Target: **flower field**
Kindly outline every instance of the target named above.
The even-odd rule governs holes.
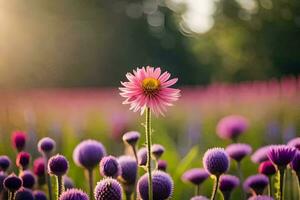
[[[199,188],[190,183],[190,178],[182,175],[192,168],[204,168],[212,175],[217,177],[220,173],[225,173],[239,177],[239,182],[246,180],[249,176],[258,174],[259,164],[254,162],[251,156],[261,146],[276,144],[287,144],[291,139],[299,137],[300,123],[300,78],[289,77],[281,80],[273,80],[261,82],[248,82],[237,84],[216,84],[203,87],[181,87],[181,97],[164,113],[165,117],[152,115],[152,144],[162,144],[163,154],[156,159],[166,161],[166,171],[173,181],[174,187],[172,194],[172,200],[189,200],[195,195],[195,191],[209,198],[212,194],[214,179],[207,176]],[[118,158],[123,155],[134,157],[130,143],[125,145],[122,139],[123,134],[129,131],[136,131],[140,133],[140,137],[137,143],[138,149],[145,147],[145,115],[129,111],[128,106],[121,103],[125,100],[120,95],[118,89],[114,88],[99,89],[95,88],[85,89],[50,89],[2,90],[0,102],[0,155],[7,155],[11,161],[11,166],[8,172],[20,173],[22,164],[16,165],[17,149],[12,146],[11,133],[17,130],[25,131],[27,136],[25,151],[30,153],[31,160],[27,169],[33,169],[33,161],[42,155],[38,149],[38,142],[44,137],[49,137],[53,139],[56,147],[52,155],[59,153],[69,161],[67,176],[73,180],[74,186],[89,194],[88,178],[91,170],[73,155],[74,148],[81,142],[88,139],[96,140],[102,144],[107,154]],[[226,146],[236,142],[245,143],[252,149],[247,152],[240,165],[236,163],[229,152],[230,162],[228,171],[224,167],[224,172],[212,172],[208,164],[204,167],[202,158],[209,159],[210,155],[204,156],[207,149],[217,147],[225,148],[227,152]],[[217,127],[220,120],[229,115],[238,115],[243,117],[247,125],[239,137],[224,137]],[[299,188],[296,174],[288,167],[284,179],[285,187],[282,192],[287,200],[300,199]],[[231,199],[242,199],[253,194],[253,188],[243,192],[241,184],[237,184],[231,195]],[[102,179],[98,164],[93,167],[93,186]],[[156,83],[148,79],[146,85],[152,91]],[[34,188],[47,191],[47,183],[39,187],[37,183]],[[139,176],[142,177],[145,172],[145,167],[139,167]],[[153,181],[161,175],[156,170],[153,174]],[[215,199],[222,199],[222,194],[218,192]],[[55,177],[51,176],[52,184],[55,189]],[[268,195],[268,189],[266,185],[263,194]],[[277,182],[273,176],[268,181]],[[246,149],[243,145],[237,149]],[[156,164],[154,158],[152,168]],[[112,200],[119,197],[110,197]],[[112,179],[110,184],[115,184]],[[155,108],[159,115],[159,109]],[[274,149],[280,152],[282,149]],[[280,165],[276,166],[279,171]],[[161,163],[163,168],[165,163]]]

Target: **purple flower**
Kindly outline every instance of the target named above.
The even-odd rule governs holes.
[[[15,198],[14,200],[34,200],[34,197],[32,191],[28,189],[24,188],[21,189],[16,193]]]
[[[275,200],[271,197],[266,195],[259,195],[257,196],[253,196],[248,199],[249,200]]]
[[[64,184],[65,189],[70,189],[74,188],[74,184],[72,179],[69,177],[65,175],[63,178]]]
[[[229,157],[225,150],[222,148],[211,148],[206,151],[203,158],[203,164],[205,169],[211,174],[217,176],[219,176],[227,171],[229,167],[230,162]]]
[[[147,150],[144,146],[143,148],[139,149],[138,154],[137,152],[138,162],[139,166],[146,166],[147,164]]]
[[[67,190],[61,194],[60,198],[58,199],[61,200],[89,200],[88,195],[81,190],[77,189],[69,189]]]
[[[257,195],[262,195],[264,190],[267,186],[269,183],[268,177],[262,174],[256,174],[258,175],[253,175],[248,177],[244,182],[243,186],[244,190],[248,192],[252,191]]]
[[[268,146],[264,146],[258,149],[252,154],[251,159],[254,163],[259,163],[269,160],[267,153],[268,153],[269,149],[272,146],[270,145],[266,145]]]
[[[24,150],[25,148],[27,138],[27,134],[25,132],[21,131],[14,131],[12,134],[11,140],[12,142],[13,147],[17,149],[19,152]]]
[[[230,157],[231,158],[236,161],[239,162],[246,156],[250,154],[251,154],[252,150],[251,146],[247,144],[239,143],[235,143],[237,144],[232,144],[227,146],[226,151]]]
[[[18,153],[16,160],[16,166],[22,169],[23,170],[27,169],[30,162],[30,158],[31,158],[30,154],[26,152],[22,152]]]
[[[277,169],[276,168],[271,161],[265,161],[261,163],[260,164],[258,169],[259,173],[263,174],[267,176],[270,176],[276,174]]]
[[[154,171],[152,175],[153,187],[153,200],[164,200],[168,199],[172,196],[173,190],[173,181],[171,177],[166,173],[161,171]],[[148,173],[145,173],[139,180],[137,186],[137,192],[139,197],[144,200],[148,200]]]
[[[136,160],[132,157],[128,156],[122,156],[118,158],[118,162],[121,168],[121,173],[120,178],[119,176],[121,182],[127,185],[134,185],[136,180],[138,167],[137,166]]]
[[[158,160],[157,167],[157,169],[162,171],[166,171],[167,167],[167,162],[164,160]]]
[[[31,189],[33,188],[36,182],[36,179],[34,175],[31,171],[27,170],[24,171],[23,170],[19,176],[22,180],[23,184],[23,187]]]
[[[162,145],[158,144],[153,144],[151,148],[151,152],[154,158],[157,160],[161,157],[165,150],[165,149]]]
[[[132,131],[125,133],[122,138],[124,142],[132,146],[135,146],[138,141],[140,137],[140,133],[136,131]]]
[[[195,196],[190,199],[191,200],[209,200],[207,197],[203,196]]]
[[[42,138],[38,143],[38,149],[40,153],[43,153],[48,154],[52,152],[53,151],[54,151],[56,144],[56,142],[52,139],[48,137],[44,137],[46,138]]]
[[[41,157],[40,157],[36,159],[35,159],[33,163],[33,170],[35,175],[39,177],[41,177],[45,176],[45,159]]]
[[[231,175],[222,175],[220,178],[220,183],[219,187],[220,191],[225,192],[232,192],[233,189],[237,187],[240,183],[240,181],[238,177]]]
[[[271,146],[268,152],[268,157],[273,163],[279,167],[284,167],[290,163],[293,159],[296,152],[296,149],[293,147],[292,147],[285,145],[275,145]]]
[[[190,182],[195,185],[199,185],[205,181],[209,176],[209,174],[205,169],[199,168],[195,168],[187,171],[182,175],[182,180],[186,182]]]
[[[3,183],[5,179],[7,176],[5,172],[1,171],[0,172],[0,194],[2,192],[3,188]]]
[[[89,170],[91,170],[97,166],[101,160],[106,154],[106,151],[103,145],[99,142],[95,140],[87,140],[83,141],[79,144],[76,147],[73,152],[73,159],[76,164],[77,165],[85,168]]]
[[[120,175],[121,171],[121,169],[120,165],[117,160],[114,156],[105,156],[107,157],[103,157],[100,163],[100,174],[105,177],[109,177],[116,178]]]
[[[217,126],[217,133],[221,139],[230,139],[234,140],[235,139],[247,130],[248,126],[248,122],[247,119],[241,116],[237,115],[232,115],[224,117],[220,120]]]
[[[33,192],[34,199],[37,200],[47,200],[47,198],[46,194],[42,191],[37,190]]]
[[[10,166],[11,165],[11,161],[9,157],[5,155],[1,155],[3,156],[0,156],[0,171],[5,171],[3,172],[7,171],[7,170]]]
[[[294,147],[299,150],[300,150],[300,137],[296,137],[298,138],[295,138],[289,141],[287,145],[290,146]]]
[[[62,176],[66,174],[68,170],[69,166],[67,159],[63,156],[58,154],[54,156],[53,156],[49,159],[48,166],[48,172],[51,174],[58,176]]]
[[[300,151],[297,151],[294,157],[294,158],[290,164],[291,168],[296,172],[299,177],[300,173]]]
[[[7,176],[4,180],[3,184],[5,189],[11,192],[15,192],[21,188],[22,186],[22,180],[14,174],[10,174],[12,175]]]
[[[104,179],[103,179],[99,182],[97,184],[94,191],[94,196],[96,200],[122,200],[122,188],[118,181],[112,178],[106,178]]]

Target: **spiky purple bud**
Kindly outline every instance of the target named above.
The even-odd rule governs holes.
[[[237,115],[232,115],[224,117],[220,120],[217,126],[217,133],[221,139],[230,139],[234,140],[247,130],[248,126],[248,122],[247,119],[241,116]]]
[[[48,166],[48,173],[58,176],[62,176],[66,174],[68,170],[69,166],[67,159],[63,156],[58,154],[54,156],[53,156],[49,159]]]
[[[10,174],[12,175],[7,176],[4,180],[3,184],[5,189],[11,192],[15,192],[21,188],[22,186],[22,180],[14,174]]]
[[[272,145],[269,145],[261,147],[254,152],[251,157],[252,162],[257,163],[259,163],[269,160],[267,153],[268,153],[269,149],[271,146]]]
[[[16,160],[16,166],[22,169],[23,170],[27,169],[29,165],[31,157],[29,153],[25,152],[21,152],[19,153],[18,154]]]
[[[138,141],[140,137],[140,133],[136,131],[132,131],[125,133],[122,138],[124,142],[132,146],[135,146]]]
[[[181,179],[185,182],[190,182],[195,185],[199,185],[203,183],[209,176],[209,174],[205,169],[199,168],[195,168],[187,171],[183,174]]]
[[[23,184],[23,187],[31,189],[33,188],[36,182],[36,179],[34,175],[31,171],[27,170],[24,171],[23,170],[19,176],[22,180]]]
[[[33,192],[34,198],[36,200],[47,200],[47,198],[46,194],[42,191],[37,190]]]
[[[293,159],[295,155],[296,151],[297,150],[293,147],[285,145],[272,145],[269,150],[267,156],[268,154],[268,157],[273,163],[279,167],[286,167]]]
[[[144,147],[142,147],[142,148],[138,150],[137,156],[138,158],[138,162],[139,166],[146,166],[147,164],[147,149]]]
[[[286,145],[291,146],[299,150],[300,150],[300,137],[296,137],[298,138],[291,139],[288,143],[288,144]]]
[[[134,185],[136,181],[137,173],[137,169],[138,169],[136,161],[133,157],[127,156],[122,156],[118,158],[118,163],[120,164],[121,170],[120,180],[123,184],[130,185]]]
[[[65,189],[70,189],[74,188],[74,184],[73,180],[69,177],[68,176],[64,176],[63,181],[64,181],[64,185]]]
[[[250,191],[255,192],[256,195],[262,195],[265,189],[269,183],[268,177],[262,174],[258,174],[250,176],[244,181],[243,187],[245,191],[250,192]]]
[[[266,195],[259,195],[257,196],[253,196],[248,199],[249,200],[275,200],[271,197]]]
[[[158,160],[157,167],[157,169],[162,171],[166,171],[167,167],[167,162],[164,160]]]
[[[3,172],[7,171],[7,170],[10,166],[11,165],[11,161],[9,157],[5,155],[1,155],[3,156],[0,156],[0,171],[5,171]]]
[[[226,151],[231,159],[236,160],[238,162],[239,162],[246,156],[250,154],[251,154],[252,150],[251,146],[247,144],[240,143],[236,143],[227,146]]]
[[[258,172],[267,176],[271,176],[275,174],[276,174],[277,169],[276,168],[271,161],[265,161],[261,163],[260,164],[258,170]]]
[[[26,188],[23,188],[19,190],[18,191],[15,196],[15,200],[35,200],[33,195],[32,191]]]
[[[99,142],[95,140],[86,140],[84,141],[83,141],[77,145],[73,152],[73,159],[76,165],[83,167],[89,170],[91,170],[95,168],[100,162],[102,158],[106,155],[106,151],[103,145]]]
[[[168,199],[172,196],[173,190],[173,181],[171,177],[166,173],[161,171],[153,171],[152,177],[153,187],[153,200],[164,200]],[[137,184],[137,191],[139,198],[140,198],[144,200],[148,200],[148,173],[145,173],[139,180]]]
[[[203,157],[203,165],[206,170],[211,174],[217,176],[219,176],[227,171],[229,167],[230,162],[229,157],[225,150],[222,148],[211,148],[206,151]]]
[[[13,147],[17,149],[17,151],[21,152],[22,151],[26,148],[25,147],[27,139],[27,134],[25,132],[21,131],[14,131],[12,134],[11,140],[12,142]]]
[[[52,139],[48,137],[44,137],[46,138],[42,138],[38,143],[38,149],[40,153],[45,154],[49,154],[54,151],[56,144],[56,142]]]
[[[165,150],[165,149],[162,145],[158,144],[153,144],[151,148],[151,152],[153,157],[157,160],[161,157]]]
[[[114,156],[105,156],[107,157],[103,157],[100,163],[100,174],[105,177],[109,177],[116,178],[120,175],[121,171],[121,169],[120,165],[117,160]]]
[[[118,181],[112,178],[108,178],[110,177],[103,179],[99,182],[97,184],[94,191],[94,196],[96,200],[122,200],[122,188]]]
[[[191,200],[209,200],[207,197],[203,196],[195,196],[190,199]]]
[[[59,200],[89,200],[88,195],[81,190],[77,189],[69,189],[64,192],[63,192],[59,198]]]

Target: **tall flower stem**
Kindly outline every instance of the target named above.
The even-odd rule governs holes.
[[[197,186],[196,184],[195,192],[195,196],[199,196],[200,194],[200,184],[198,184]]]
[[[151,147],[152,143],[151,138],[151,131],[152,133],[151,126],[151,112],[149,107],[147,107],[146,110],[146,119],[145,128],[146,136],[147,154],[147,161],[148,179],[149,186],[148,189],[148,199],[150,200],[154,199],[151,197],[153,196],[152,191],[152,174],[151,169],[152,171],[151,164]]]
[[[48,190],[49,200],[53,200],[52,192],[52,188],[51,179],[50,175],[49,175],[47,167],[48,165],[49,156],[45,154],[46,155],[42,155],[44,156],[45,164],[45,175],[47,176],[45,176],[47,184]]]
[[[137,165],[138,164],[138,160],[137,153],[136,145],[130,145],[132,148]]]
[[[9,200],[14,200],[15,198],[15,192],[9,192]]]
[[[60,195],[63,193],[64,189],[63,181],[63,177],[61,176],[56,176],[57,184],[57,194],[56,192],[57,196],[57,200],[59,200]]]
[[[93,198],[93,180],[94,182],[93,177],[93,169],[88,169],[88,174],[89,188],[89,192],[90,200],[94,199]]]
[[[241,194],[241,198],[244,199],[246,199],[245,194],[243,191],[242,184],[244,180],[242,171],[241,166],[241,162],[237,162],[237,171],[240,181],[240,186],[242,190]]]
[[[211,200],[215,200],[219,185],[219,180],[220,176],[216,176],[213,190],[211,198]]]
[[[284,196],[284,181],[285,171],[286,167],[279,167],[279,173],[280,187],[280,191],[279,200],[283,200]]]

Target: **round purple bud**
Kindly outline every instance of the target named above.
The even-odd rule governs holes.
[[[114,156],[105,156],[107,157],[103,157],[100,163],[100,174],[105,177],[109,177],[116,178],[120,175],[121,171],[121,169],[120,165],[117,160]]]
[[[265,189],[269,183],[268,177],[262,174],[256,174],[258,175],[253,175],[248,177],[244,182],[243,186],[244,190],[248,192],[251,191],[255,193],[257,195],[262,195]]]
[[[64,192],[63,192],[59,198],[59,200],[89,200],[88,195],[81,190],[77,189],[69,189]]]
[[[227,171],[229,167],[230,162],[229,157],[225,150],[222,148],[211,148],[206,151],[203,158],[203,164],[205,169],[211,174],[217,176],[219,176]]]
[[[13,147],[17,149],[17,151],[21,152],[22,151],[25,149],[26,142],[27,138],[27,134],[25,132],[21,131],[14,131],[12,134],[12,135],[11,139]]]
[[[136,131],[132,131],[125,133],[122,138],[124,142],[132,146],[135,146],[138,141],[140,137],[140,133]]]
[[[166,173],[161,171],[153,171],[152,177],[153,185],[153,200],[164,200],[168,199],[172,196],[173,190],[173,181],[171,177]],[[137,184],[137,192],[139,197],[144,200],[148,200],[148,173],[145,173],[139,180]]]
[[[285,145],[272,145],[269,149],[268,154],[267,152],[268,157],[273,163],[279,167],[286,167],[293,159],[295,155],[296,151],[297,150],[293,147]]]
[[[3,184],[5,189],[11,192],[15,192],[21,188],[22,186],[22,180],[14,174],[10,174],[12,175],[7,176],[4,180]]]
[[[165,149],[162,145],[158,144],[153,144],[151,148],[151,152],[153,157],[157,160],[161,157],[165,150]]]
[[[9,157],[5,155],[1,155],[3,156],[0,156],[0,171],[5,171],[3,172],[7,171],[7,170],[10,166],[11,165],[11,161]]]
[[[203,196],[195,196],[190,199],[191,200],[209,200],[207,197]]]
[[[232,144],[227,146],[226,151],[231,159],[236,160],[238,162],[239,162],[246,156],[250,154],[251,154],[252,150],[251,146],[247,144],[237,143],[236,144]]]
[[[63,181],[64,181],[64,185],[65,189],[70,189],[74,188],[74,184],[73,180],[69,177],[68,176],[64,176]]]
[[[272,146],[270,145],[266,145],[268,146],[264,146],[258,149],[252,154],[251,158],[252,162],[257,163],[259,163],[269,160],[267,153],[268,153],[269,149]]]
[[[15,196],[15,200],[35,200],[33,195],[32,191],[26,188],[23,188],[21,189],[17,192]]]
[[[77,145],[73,152],[73,159],[76,165],[83,167],[89,170],[91,170],[95,168],[100,162],[102,158],[106,155],[106,151],[103,145],[99,142],[95,140],[86,140],[84,141],[83,141]]]
[[[231,175],[222,175],[220,178],[220,183],[219,188],[221,192],[222,192],[224,196],[229,195],[230,195],[230,194],[240,183],[239,178],[235,176]]]
[[[261,163],[260,164],[258,170],[259,173],[262,174],[266,175],[267,176],[271,176],[275,174],[276,174],[277,169],[276,168],[271,161],[265,161]]]
[[[138,162],[139,166],[146,166],[147,164],[147,149],[144,147],[142,147],[142,148],[138,150],[137,156],[138,158]]]
[[[27,170],[24,171],[23,170],[19,176],[22,180],[23,184],[23,187],[31,189],[33,188],[36,182],[36,179],[34,175],[31,171]]]
[[[5,179],[7,176],[5,172],[1,171],[0,172],[0,194],[2,192],[3,188],[3,183]]]
[[[248,199],[249,200],[275,200],[271,197],[266,195],[259,195],[257,196],[253,196]]]
[[[53,156],[49,159],[48,166],[48,172],[53,175],[60,176],[62,176],[66,174],[68,170],[69,166],[67,159],[63,156],[58,154],[54,156]]]
[[[133,157],[129,156],[122,156],[118,158],[118,162],[121,168],[121,174],[119,178],[122,183],[128,185],[134,185],[136,180],[137,174],[137,169],[138,169],[136,161]]]
[[[162,171],[166,171],[167,167],[167,162],[164,160],[158,160],[157,167],[157,169]]]
[[[48,137],[45,137],[41,139],[38,143],[38,149],[40,153],[43,153],[48,154],[52,152],[53,151],[54,151],[56,144],[56,142],[52,139]]]
[[[204,169],[200,168],[196,168],[186,171],[182,176],[182,180],[185,182],[190,182],[195,185],[200,185],[202,183],[209,177],[209,173]]]
[[[99,182],[97,184],[94,191],[94,196],[96,200],[122,200],[122,188],[118,181],[112,178],[108,177],[108,178],[103,179]]]
[[[16,166],[22,169],[23,170],[27,169],[29,165],[31,157],[29,153],[25,152],[21,152],[19,153],[18,154],[16,160]]]
[[[37,190],[33,192],[34,198],[36,200],[47,200],[47,198],[46,194],[42,191]]]
[[[296,137],[298,138],[291,139],[288,143],[288,144],[286,145],[291,146],[299,150],[300,150],[300,137]]]
[[[232,115],[224,117],[220,120],[217,126],[217,133],[221,139],[230,139],[234,140],[240,136],[240,135],[246,131],[248,127],[248,123],[247,119],[241,116],[237,115]]]

